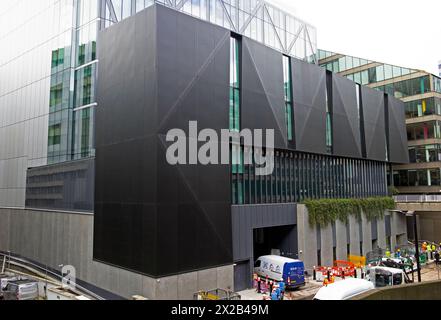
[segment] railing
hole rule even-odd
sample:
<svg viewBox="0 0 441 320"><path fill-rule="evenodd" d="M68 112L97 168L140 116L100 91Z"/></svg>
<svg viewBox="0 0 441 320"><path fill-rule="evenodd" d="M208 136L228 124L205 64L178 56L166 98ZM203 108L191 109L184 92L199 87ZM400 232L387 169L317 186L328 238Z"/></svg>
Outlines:
<svg viewBox="0 0 441 320"><path fill-rule="evenodd" d="M60 286L62 282L62 276L37 264L30 261L22 257L17 255L13 255L12 253L6 253L0 252L0 257L2 258L3 266L5 267L1 267L0 271L4 271L7 264L7 269L10 270L10 264L16 265L18 264L33 270L39 273L44 273L46 279L52 278L60 281ZM76 283L75 286L76 290L93 298L97 300L104 300L104 298L93 292Z"/></svg>
<svg viewBox="0 0 441 320"><path fill-rule="evenodd" d="M441 202L441 195L399 195L394 197L394 198L396 202L407 203L415 203L436 202Z"/></svg>

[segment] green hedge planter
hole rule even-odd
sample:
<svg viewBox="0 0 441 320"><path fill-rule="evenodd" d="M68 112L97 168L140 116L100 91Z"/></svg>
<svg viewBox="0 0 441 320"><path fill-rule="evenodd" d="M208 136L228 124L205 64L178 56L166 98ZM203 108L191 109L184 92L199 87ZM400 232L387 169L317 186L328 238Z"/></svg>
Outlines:
<svg viewBox="0 0 441 320"><path fill-rule="evenodd" d="M353 215L360 219L363 212L367 220L371 221L376 218L379 219L384 219L384 211L395 209L395 203L392 197L375 197L374 198L354 199L331 199L309 200L304 201L309 213L309 221L312 226L319 224L321 227L325 227L334 222L339 220L345 223L349 222L349 216Z"/></svg>

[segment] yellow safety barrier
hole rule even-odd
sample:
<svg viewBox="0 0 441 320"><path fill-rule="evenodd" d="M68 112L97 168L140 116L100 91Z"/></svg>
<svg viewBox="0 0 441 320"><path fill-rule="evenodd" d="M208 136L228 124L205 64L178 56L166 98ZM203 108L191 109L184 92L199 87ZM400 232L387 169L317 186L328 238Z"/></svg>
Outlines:
<svg viewBox="0 0 441 320"><path fill-rule="evenodd" d="M361 268L366 266L366 257L351 255L348 256L348 261L354 264L356 268Z"/></svg>

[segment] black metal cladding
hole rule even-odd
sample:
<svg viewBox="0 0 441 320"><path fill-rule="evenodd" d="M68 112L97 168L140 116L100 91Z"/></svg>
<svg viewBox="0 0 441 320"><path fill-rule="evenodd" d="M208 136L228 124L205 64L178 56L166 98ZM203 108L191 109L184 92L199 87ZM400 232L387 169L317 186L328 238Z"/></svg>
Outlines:
<svg viewBox="0 0 441 320"><path fill-rule="evenodd" d="M366 158L381 161L386 161L386 137L385 114L384 94L380 92L361 86L361 93L363 109L364 127L365 140Z"/></svg>
<svg viewBox="0 0 441 320"><path fill-rule="evenodd" d="M296 59L292 59L292 82L293 90L295 134L296 150L324 154L326 153L326 116L326 71L322 68ZM295 146L290 144L289 148L293 150Z"/></svg>
<svg viewBox="0 0 441 320"><path fill-rule="evenodd" d="M229 128L229 95L230 31L167 8L155 5L101 32L98 39L99 77L97 95L99 106L96 116L96 184L94 234L94 256L96 260L130 269L155 277L160 277L229 264L233 263L231 219L231 167L222 165L211 166L193 165L170 166L166 161L166 133L171 129L179 128L187 133L189 121L198 121L199 129L210 128L216 130ZM319 67L292 59L295 131L297 147L288 142L285 113L282 54L242 36L241 83L241 129L275 129L276 169L272 175L256 177L253 166L246 166L243 172L232 177L242 184L242 201L249 204L296 202L306 198L330 198L386 195L385 162L361 160L360 131L356 104L355 83L332 74L332 93L334 144L333 155L326 155L326 72ZM404 108L399 101L389 97L396 109L402 108L403 114L393 111L389 128L391 147L395 143L403 143L396 149L401 153L406 148L405 139L397 139L405 135ZM365 120L369 119L369 100L363 100ZM407 160L401 155L392 159L398 161Z"/></svg>
<svg viewBox="0 0 441 320"><path fill-rule="evenodd" d="M347 79L333 74L333 83L332 87L333 99L332 97L333 107L332 113L333 117L333 154L340 156L344 156L356 158L362 158L361 149L360 124L358 116L355 83Z"/></svg>
<svg viewBox="0 0 441 320"><path fill-rule="evenodd" d="M389 161L393 163L408 163L409 161L408 144L406 127L402 125L405 121L405 110L402 102L388 95L387 97L388 107L387 105L388 115L388 121Z"/></svg>
<svg viewBox="0 0 441 320"><path fill-rule="evenodd" d="M250 39L242 37L242 59L241 63L242 67L242 73L241 91L242 95L241 112L241 121L242 129L275 129L275 147L280 148L286 148L288 142L285 109L283 74L283 55L279 52Z"/></svg>
<svg viewBox="0 0 441 320"><path fill-rule="evenodd" d="M99 107L96 117L97 152L94 247L94 259L140 272L155 277L160 277L233 263L230 197L230 175L228 166L171 166L166 161L166 147L165 136L169 129L180 128L188 133L189 121L197 120L200 128L225 129L229 127L228 107L229 103L229 31L161 6L153 6L100 33L98 42L100 65L99 81L97 90Z"/></svg>

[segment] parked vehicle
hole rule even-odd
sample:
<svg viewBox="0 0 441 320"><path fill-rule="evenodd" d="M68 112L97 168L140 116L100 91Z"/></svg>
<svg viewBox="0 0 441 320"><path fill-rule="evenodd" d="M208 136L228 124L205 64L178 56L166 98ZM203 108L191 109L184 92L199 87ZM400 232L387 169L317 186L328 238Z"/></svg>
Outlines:
<svg viewBox="0 0 441 320"><path fill-rule="evenodd" d="M14 281L9 281L4 292L4 300L33 300L38 298L38 283L34 281L30 280L18 280Z"/></svg>
<svg viewBox="0 0 441 320"><path fill-rule="evenodd" d="M390 286L397 286L405 284L411 282L407 276L402 269L393 268L378 266L369 268L366 272L366 280L372 282L376 288L380 288Z"/></svg>
<svg viewBox="0 0 441 320"><path fill-rule="evenodd" d="M15 281L19 279L15 276L13 276L6 274L0 274L0 299L4 298L3 297L3 292L6 288L7 285L9 281Z"/></svg>
<svg viewBox="0 0 441 320"><path fill-rule="evenodd" d="M352 278L348 278L345 280L339 281L329 285L321 288L316 295L313 300L349 300L359 295L374 289L374 284L366 280Z"/></svg>
<svg viewBox="0 0 441 320"><path fill-rule="evenodd" d="M305 271L304 264L302 261L274 255L259 257L255 264L254 272L259 276L264 278L268 277L268 279L279 282L283 279L287 288L292 289L300 287L305 285Z"/></svg>

